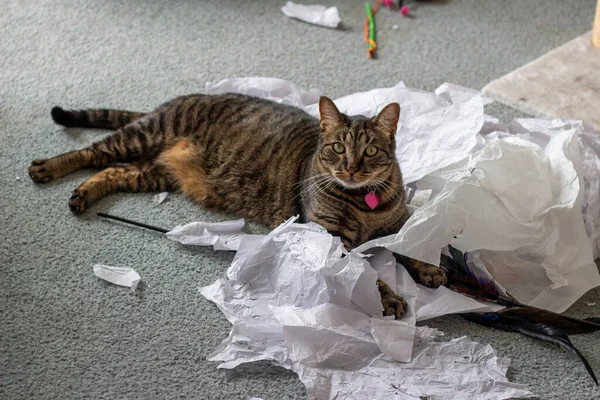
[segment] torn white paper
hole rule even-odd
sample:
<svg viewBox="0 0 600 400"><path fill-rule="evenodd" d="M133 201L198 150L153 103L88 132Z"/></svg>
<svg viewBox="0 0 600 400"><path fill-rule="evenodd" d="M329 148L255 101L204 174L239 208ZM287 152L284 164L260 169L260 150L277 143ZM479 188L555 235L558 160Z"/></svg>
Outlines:
<svg viewBox="0 0 600 400"><path fill-rule="evenodd" d="M130 287L134 291L135 291L140 281L140 277L138 273L131 268L107 266L99 264L93 265L93 271L96 276L111 283L121 286Z"/></svg>
<svg viewBox="0 0 600 400"><path fill-rule="evenodd" d="M159 205L163 203L168 196L169 194L169 192L163 192L153 196L153 202L157 205Z"/></svg>
<svg viewBox="0 0 600 400"><path fill-rule="evenodd" d="M244 363L267 359L295 371L306 385L310 398L327 399L391 399L453 394L458 386L462 395L481 396L476 398L500 399L530 394L523 385L509 384L505 376L508 360L497 357L491 347L481 345L464 338L444 343L433 342L435 330L415 327L415 321L453 312L490 311L495 309L448 290L433 290L416 285L404 268L396 265L393 255L387 249L372 249L366 258L353 252L343 257L339 240L315 224L298 225L291 219L266 236L243 236L237 253L225 278L200 289L202 294L217 305L233 325L230 335L207 359L221 362L219 368L232 368ZM382 318L380 298L375 282L378 276L395 286L409 304L408 314L400 321ZM460 361L460 368L446 368ZM352 398L343 394L352 392Z"/></svg>
<svg viewBox="0 0 600 400"><path fill-rule="evenodd" d="M580 121L575 121L555 119L551 120L522 118L514 120L508 125L499 124L498 121L489 120L482 129L482 134L486 144L490 144L498 140L515 137L532 142L543 148L545 148L553 137L564 132L572 133L577 138L581 160L578 166L578 174L582 178L581 203L583 218L587 233L590 238L594 258L600 257L600 133L594 130Z"/></svg>
<svg viewBox="0 0 600 400"><path fill-rule="evenodd" d="M205 86L205 90L207 94L219 94L233 92L267 99L279 103L295 106L295 107L304 108L319 101L320 93L317 89L305 90L288 81L276 78L254 77L249 78L241 78L225 79L215 84L207 82Z"/></svg>
<svg viewBox="0 0 600 400"><path fill-rule="evenodd" d="M463 87L462 86L450 83L444 83L433 92L441 98L445 99L452 102L465 102L469 101L474 97L481 98L483 105L487 105L493 103L493 99L485 96L479 91Z"/></svg>
<svg viewBox="0 0 600 400"><path fill-rule="evenodd" d="M178 226L165 234L169 239L174 240L187 245L213 246L215 250L237 250L240 242L240 238L246 234L241 231L245 224L244 218L238 220L216 223L194 222L182 226Z"/></svg>
<svg viewBox="0 0 600 400"><path fill-rule="evenodd" d="M491 346L479 344L464 337L445 342L434 342L435 330L427 328L417 328L417 341L413 351L416 355L411 363L398 363L384 356L380 356L372 360L370 364L357 370L302 368L304 369L291 368L297 373L304 384L311 399L351 400L373 400L465 399L490 400L531 397L532 393L523 385L508 382L505 377L509 359L498 357Z"/></svg>
<svg viewBox="0 0 600 400"><path fill-rule="evenodd" d="M341 21L337 7L327 7L320 5L306 5L298 4L288 1L281 9L284 14L288 17L297 19L314 24L330 28L336 28Z"/></svg>
<svg viewBox="0 0 600 400"><path fill-rule="evenodd" d="M362 115L366 117L373 117L387 105L392 102L400 102L405 94L406 87L402 81L392 87L376 89L365 92L359 92L339 98L334 101L340 111L348 115ZM316 118L320 117L318 103L316 102L304 108L305 110Z"/></svg>

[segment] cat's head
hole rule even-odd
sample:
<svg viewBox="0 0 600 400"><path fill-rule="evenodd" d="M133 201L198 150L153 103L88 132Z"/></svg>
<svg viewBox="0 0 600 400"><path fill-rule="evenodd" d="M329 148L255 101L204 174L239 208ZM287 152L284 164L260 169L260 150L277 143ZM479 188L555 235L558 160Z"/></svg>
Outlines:
<svg viewBox="0 0 600 400"><path fill-rule="evenodd" d="M331 99L322 96L319 103L321 134L319 158L321 166L331 173L337 182L346 188L353 189L379 185L389 177L396 162L395 153L395 136L401 107L396 103L392 103L383 108L375 118L355 117L349 117L341 114Z"/></svg>

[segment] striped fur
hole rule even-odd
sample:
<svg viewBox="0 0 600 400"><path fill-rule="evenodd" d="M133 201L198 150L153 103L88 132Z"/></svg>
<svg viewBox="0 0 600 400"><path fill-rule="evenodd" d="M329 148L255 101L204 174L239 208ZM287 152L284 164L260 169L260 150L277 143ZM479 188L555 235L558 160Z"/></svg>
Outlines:
<svg viewBox="0 0 600 400"><path fill-rule="evenodd" d="M64 126L115 129L115 133L86 148L47 159L35 160L29 168L29 174L35 182L46 183L83 168L96 168L102 170L79 186L72 194L68 204L74 213L82 213L95 201L112 192L123 191L129 192L178 190L202 206L210 209L232 213L274 228L292 215L300 215L304 221L315 221L334 234L339 235L349 249L376 237L396 233L408 218L400 169L395 157L395 133L400 110L397 104L388 105L374 119L340 114L332 101L323 96L320 103L321 120L315 119L300 109L253 97L238 94L206 95L197 94L177 98L148 113L113 110L66 111L58 107L51 109L54 121ZM366 205L365 196L371 190L380 196L380 204L373 210ZM404 306L396 298L389 298L398 309ZM391 292L381 282L381 294Z"/></svg>
<svg viewBox="0 0 600 400"><path fill-rule="evenodd" d="M105 109L92 109L76 111L65 111L59 107L53 107L51 113L53 120L59 124L68 127L77 127L116 130L144 116L144 113Z"/></svg>

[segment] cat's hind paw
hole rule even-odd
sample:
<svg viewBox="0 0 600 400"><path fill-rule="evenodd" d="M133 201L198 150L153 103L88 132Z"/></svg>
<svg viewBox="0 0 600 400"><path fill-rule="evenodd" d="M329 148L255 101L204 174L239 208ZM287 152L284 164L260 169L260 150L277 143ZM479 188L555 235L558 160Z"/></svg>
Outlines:
<svg viewBox="0 0 600 400"><path fill-rule="evenodd" d="M87 210L87 191L77 188L72 194L69 200L68 204L70 209L73 214L80 214Z"/></svg>

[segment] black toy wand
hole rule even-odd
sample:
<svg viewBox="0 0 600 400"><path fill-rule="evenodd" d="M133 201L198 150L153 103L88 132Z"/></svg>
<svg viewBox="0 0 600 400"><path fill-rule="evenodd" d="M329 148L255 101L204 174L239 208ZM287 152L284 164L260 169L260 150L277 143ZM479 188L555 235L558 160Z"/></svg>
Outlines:
<svg viewBox="0 0 600 400"><path fill-rule="evenodd" d="M101 217L118 221L136 226L142 227L148 229L163 233L165 233L169 232L169 230L157 227L143 223L116 216L111 215L103 212L97 212L96 214Z"/></svg>

